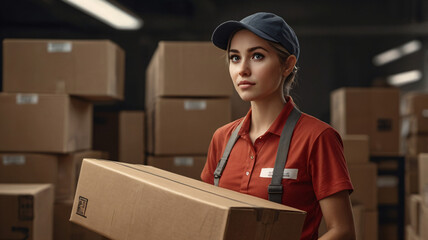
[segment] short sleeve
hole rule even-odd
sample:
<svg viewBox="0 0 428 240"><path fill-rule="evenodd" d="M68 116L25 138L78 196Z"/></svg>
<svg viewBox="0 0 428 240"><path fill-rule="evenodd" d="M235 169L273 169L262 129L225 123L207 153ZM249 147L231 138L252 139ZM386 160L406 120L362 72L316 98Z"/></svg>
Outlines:
<svg viewBox="0 0 428 240"><path fill-rule="evenodd" d="M319 136L314 143L314 144L310 153L309 164L309 171L312 178L312 182L315 194L318 200L322 199L341 191L346 190L353 191L353 187L350 178L343 152L343 144L340 135L332 128L326 128Z"/></svg>

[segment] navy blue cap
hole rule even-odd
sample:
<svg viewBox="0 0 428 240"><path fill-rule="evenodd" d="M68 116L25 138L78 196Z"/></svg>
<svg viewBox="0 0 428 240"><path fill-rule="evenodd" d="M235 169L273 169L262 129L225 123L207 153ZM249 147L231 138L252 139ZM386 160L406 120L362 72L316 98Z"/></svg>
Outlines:
<svg viewBox="0 0 428 240"><path fill-rule="evenodd" d="M272 13L259 12L243 18L241 21L230 20L232 21L227 21L219 25L214 31L211 39L214 45L224 50L227 50L229 38L234 33L240 29L246 29L252 32L258 36L264 39L281 44L287 50L298 59L300 54L300 48L298 38L293 30L284 20L284 19Z"/></svg>

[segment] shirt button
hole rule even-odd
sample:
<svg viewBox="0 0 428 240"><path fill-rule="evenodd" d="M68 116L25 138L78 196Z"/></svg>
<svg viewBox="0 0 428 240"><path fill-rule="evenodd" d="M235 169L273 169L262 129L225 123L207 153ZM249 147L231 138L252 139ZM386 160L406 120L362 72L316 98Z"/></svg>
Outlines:
<svg viewBox="0 0 428 240"><path fill-rule="evenodd" d="M249 174L248 170L246 173L247 177Z"/></svg>
<svg viewBox="0 0 428 240"><path fill-rule="evenodd" d="M254 156L250 156L251 159L254 159Z"/></svg>

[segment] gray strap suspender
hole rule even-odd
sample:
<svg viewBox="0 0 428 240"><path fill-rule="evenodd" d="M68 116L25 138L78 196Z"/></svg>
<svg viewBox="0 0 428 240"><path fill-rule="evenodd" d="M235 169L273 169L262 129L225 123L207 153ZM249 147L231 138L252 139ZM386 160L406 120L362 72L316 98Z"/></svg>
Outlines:
<svg viewBox="0 0 428 240"><path fill-rule="evenodd" d="M283 173L287 159L288 155L289 147L291 139L295 126L301 115L300 111L294 107L286 121L285 125L282 131L276 157L271 183L268 187L269 200L274 202L281 203L282 199L283 188L282 183ZM243 120L233 132L228 142L221 158L214 173L214 184L218 186L220 178L224 169L231 151L238 138L238 133L242 125Z"/></svg>

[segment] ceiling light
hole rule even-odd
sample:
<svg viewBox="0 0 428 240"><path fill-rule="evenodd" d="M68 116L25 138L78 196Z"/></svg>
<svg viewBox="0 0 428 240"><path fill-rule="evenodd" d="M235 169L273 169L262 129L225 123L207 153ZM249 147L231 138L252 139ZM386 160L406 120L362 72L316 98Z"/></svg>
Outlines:
<svg viewBox="0 0 428 240"><path fill-rule="evenodd" d="M373 64L377 66L380 66L398 59L421 49L422 45L420 41L416 40L413 40L403 45L398 47L379 54L374 57L373 60Z"/></svg>
<svg viewBox="0 0 428 240"><path fill-rule="evenodd" d="M62 0L65 2L79 9L113 27L114 28L122 30L135 30L141 28L142 24L142 20L130 14L129 11L124 11L124 9L115 5L108 1L104 0Z"/></svg>
<svg viewBox="0 0 428 240"><path fill-rule="evenodd" d="M393 75L392 75L388 77L387 78L388 83L395 86L400 86L421 80L422 76L422 75L421 71L417 70L411 70L413 71L409 71Z"/></svg>

